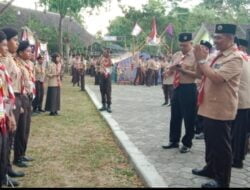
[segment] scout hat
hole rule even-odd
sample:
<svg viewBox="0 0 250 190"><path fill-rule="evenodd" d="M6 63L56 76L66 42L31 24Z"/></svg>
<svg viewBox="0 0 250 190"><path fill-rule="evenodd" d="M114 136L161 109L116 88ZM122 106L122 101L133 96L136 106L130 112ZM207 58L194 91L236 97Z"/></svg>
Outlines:
<svg viewBox="0 0 250 190"><path fill-rule="evenodd" d="M19 44L19 46L17 52L18 53L21 51L23 51L27 49L30 45L28 41L21 41Z"/></svg>
<svg viewBox="0 0 250 190"><path fill-rule="evenodd" d="M215 33L226 34L230 34L235 35L236 33L237 26L233 24L217 24L215 29Z"/></svg>
<svg viewBox="0 0 250 190"><path fill-rule="evenodd" d="M182 33L180 34L179 35L179 42L185 42L193 40L192 39L192 33Z"/></svg>
<svg viewBox="0 0 250 190"><path fill-rule="evenodd" d="M211 43L207 41L203 40L201 40L200 43L200 45L204 45L205 46L209 49L213 48L212 47Z"/></svg>
<svg viewBox="0 0 250 190"><path fill-rule="evenodd" d="M247 40L243 39L238 39L238 45L245 46L243 47L248 47L248 43L249 44Z"/></svg>
<svg viewBox="0 0 250 190"><path fill-rule="evenodd" d="M17 30L16 30L12 28L5 28L1 30L6 34L8 42L11 38L12 38L18 35L18 34Z"/></svg>

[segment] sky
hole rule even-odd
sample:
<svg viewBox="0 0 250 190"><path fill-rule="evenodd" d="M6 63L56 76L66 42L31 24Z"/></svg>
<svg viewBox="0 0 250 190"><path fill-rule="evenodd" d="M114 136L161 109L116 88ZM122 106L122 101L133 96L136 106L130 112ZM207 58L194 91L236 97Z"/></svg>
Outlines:
<svg viewBox="0 0 250 190"><path fill-rule="evenodd" d="M118 16L123 16L121 9L119 8L117 0L108 0L108 3L105 4L104 7L97 9L99 10L92 11L95 13L91 14L86 11L81 14L84 16L84 25L86 30L93 35L94 35L99 31L101 31L104 36L108 31L107 29L111 21L115 19ZM40 1L38 0L15 0L13 4L14 5L26 8L35 9L36 7L36 2ZM122 0L122 4L126 6L132 6L136 8L136 9L140 9L142 6L148 2L148 0ZM186 0L182 3L181 7L192 7L198 4L199 4L200 0Z"/></svg>

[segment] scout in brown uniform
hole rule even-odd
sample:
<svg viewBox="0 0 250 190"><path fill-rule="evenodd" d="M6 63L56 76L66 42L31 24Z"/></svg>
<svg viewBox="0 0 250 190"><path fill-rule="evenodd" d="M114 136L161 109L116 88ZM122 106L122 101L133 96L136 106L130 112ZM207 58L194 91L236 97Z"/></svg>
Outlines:
<svg viewBox="0 0 250 190"><path fill-rule="evenodd" d="M198 115L196 115L195 128L195 132L196 134L195 139L202 140L204 139L204 136L202 122L202 117ZM212 44L211 46L210 42L202 40L201 42L200 40L200 45L204 46L204 47L209 53L208 58L207 56L207 61L211 61L211 57L213 59L214 57L210 54L212 49ZM196 79L197 88L199 89L199 86L201 82L201 79Z"/></svg>
<svg viewBox="0 0 250 190"><path fill-rule="evenodd" d="M196 68L197 66L193 51L192 40L192 33L181 33L179 37L181 52L177 52L173 57L173 64L170 68L170 72L174 73L174 79L173 83L174 87L173 97L171 103L171 110L170 133L170 141L169 145L162 147L165 149L178 148L181 135L182 120L184 119L185 127L185 134L182 140L183 145L180 150L181 153L185 153L189 152L192 146L192 140L194 136L194 128L196 113L196 108L197 90L195 80L198 76L196 72Z"/></svg>
<svg viewBox="0 0 250 190"><path fill-rule="evenodd" d="M154 74L153 83L156 87L158 85L159 75L160 65L159 58L157 57L155 57L154 62L154 68L153 66Z"/></svg>
<svg viewBox="0 0 250 190"><path fill-rule="evenodd" d="M8 181L6 178L7 173L8 147L8 132L13 133L16 129L16 124L13 112L15 100L14 92L12 87L11 80L11 79L4 64L6 61L6 57L8 53L7 38L7 37L4 32L0 31L0 187L2 187L2 185L6 185L11 186L11 184L9 184L15 182L11 180ZM19 183L15 183L12 185L17 186L18 184Z"/></svg>
<svg viewBox="0 0 250 190"><path fill-rule="evenodd" d="M9 74L12 80L12 84L15 95L15 108L13 112L15 117L16 124L18 124L20 118L21 112L23 112L21 100L21 89L22 79L21 81L22 76L22 72L20 67L15 57L16 56L16 52L18 48L19 44L18 39L18 33L15 29L9 28L4 28L3 31L6 35L7 37L8 47L8 51L9 51L4 62L4 63ZM15 133L9 132L8 133L8 162L7 171L9 176L12 177L23 177L25 173L21 172L15 172L12 167L10 160L11 154L11 148L14 141ZM12 185L18 185L18 182L11 180Z"/></svg>
<svg viewBox="0 0 250 190"><path fill-rule="evenodd" d="M80 80L81 91L85 91L85 77L86 65L86 61L84 57L82 57L82 59L80 63L78 68L79 72Z"/></svg>
<svg viewBox="0 0 250 190"><path fill-rule="evenodd" d="M73 63L73 71L72 75L73 73L72 80L73 85L74 87L77 83L78 86L80 86L80 82L79 71L79 65L81 61L81 59L80 55L76 55L76 56Z"/></svg>
<svg viewBox="0 0 250 190"><path fill-rule="evenodd" d="M250 59L245 51L248 45L247 41L243 39L238 39L238 46L242 54L243 60L244 60L243 65L243 70L241 76L241 80L239 90L239 99L238 110L237 115L232 127L232 144L233 160L233 164L232 166L236 168L243 168L243 161L245 158L248 141L248 132L250 124L249 117L248 119L250 112L250 79Z"/></svg>
<svg viewBox="0 0 250 190"><path fill-rule="evenodd" d="M148 60L147 63L146 79L146 84L147 86L151 86L154 85L154 81L155 71L154 73L155 65L155 60L154 62L153 58L152 58Z"/></svg>
<svg viewBox="0 0 250 190"><path fill-rule="evenodd" d="M134 62L136 66L136 76L134 81L134 85L138 84L141 85L143 84L143 79L142 64L142 56L140 56L138 60L138 57Z"/></svg>
<svg viewBox="0 0 250 190"><path fill-rule="evenodd" d="M20 116L19 122L17 124L17 131L15 136L14 153L14 160L13 162L16 166L21 167L27 167L30 166L24 162L34 161L33 160L33 159L26 156L26 153L28 142L30 132L31 118L31 111L32 103L35 91L34 92L35 86L33 73L34 71L32 67L34 63L30 62L31 54L32 49L28 41L23 41L19 43L19 47L17 51L17 62L20 66L22 73L22 80L21 99L23 112Z"/></svg>
<svg viewBox="0 0 250 190"><path fill-rule="evenodd" d="M100 90L102 98L102 105L103 105L100 111L105 111L105 110L110 113L112 112L111 109L111 95L112 87L111 80L112 64L113 66L108 49L104 53L104 54L100 61L101 68L100 69L100 74L101 72L100 79Z"/></svg>
<svg viewBox="0 0 250 190"><path fill-rule="evenodd" d="M163 83L162 87L164 95L165 101L163 104L164 107L166 105L169 106L172 104L170 103L173 95L173 73L169 72L169 68L171 65L170 61L168 62L166 62L163 69L164 69L162 77L163 77Z"/></svg>
<svg viewBox="0 0 250 190"><path fill-rule="evenodd" d="M36 96L33 103L33 111L44 112L44 110L42 110L43 101L44 95L44 86L45 74L44 57L40 55L39 55L37 59L37 63L35 67L35 80L36 92Z"/></svg>
<svg viewBox="0 0 250 190"><path fill-rule="evenodd" d="M220 24L216 26L214 40L215 45L219 52L213 61L209 63L205 60L208 54L207 50L200 46L195 46L195 55L200 70L204 76L199 91L198 101L199 109L198 114L203 117L203 122L205 139L206 153L206 165L202 170L194 169L192 172L193 174L212 178L215 179L201 186L205 188L220 187L229 187L230 183L232 159L231 139L231 135L230 131L232 123L236 116L238 104L238 94L243 63L243 59L234 43L234 37L236 30L236 25L228 24Z"/></svg>
<svg viewBox="0 0 250 190"><path fill-rule="evenodd" d="M46 111L50 111L50 115L53 116L58 115L58 111L60 110L60 96L61 80L60 75L61 77L61 63L60 65L61 58L59 54L58 53L54 53L52 56L52 64L51 62L47 70L46 75L48 79L48 86L46 104L45 109Z"/></svg>

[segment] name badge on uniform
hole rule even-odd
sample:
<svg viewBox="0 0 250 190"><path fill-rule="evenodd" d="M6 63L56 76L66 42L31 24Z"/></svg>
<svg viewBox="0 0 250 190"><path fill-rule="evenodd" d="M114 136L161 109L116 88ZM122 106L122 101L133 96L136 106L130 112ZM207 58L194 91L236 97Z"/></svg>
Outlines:
<svg viewBox="0 0 250 190"><path fill-rule="evenodd" d="M218 69L220 69L222 66L222 64L214 64L213 68Z"/></svg>

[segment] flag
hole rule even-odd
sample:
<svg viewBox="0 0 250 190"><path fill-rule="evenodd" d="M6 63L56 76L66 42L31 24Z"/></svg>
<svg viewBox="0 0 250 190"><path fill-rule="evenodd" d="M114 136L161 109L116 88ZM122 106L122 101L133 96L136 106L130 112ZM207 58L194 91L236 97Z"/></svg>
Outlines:
<svg viewBox="0 0 250 190"><path fill-rule="evenodd" d="M172 24L170 23L166 28L165 30L168 35L172 38L174 35L174 28Z"/></svg>
<svg viewBox="0 0 250 190"><path fill-rule="evenodd" d="M152 26L151 33L149 35L147 39L148 44L151 45L158 45L160 43L160 39L158 38L157 37L158 34L157 33L156 19L154 18L153 17Z"/></svg>
<svg viewBox="0 0 250 190"><path fill-rule="evenodd" d="M133 36L137 36L142 32L142 28L136 23L133 30L131 34Z"/></svg>
<svg viewBox="0 0 250 190"><path fill-rule="evenodd" d="M22 32L21 39L21 41L28 41L28 35L27 30L24 29Z"/></svg>

